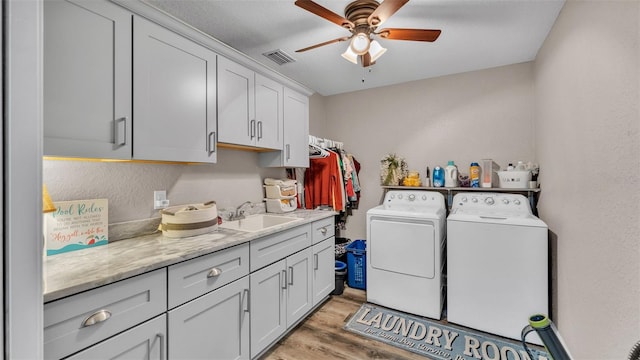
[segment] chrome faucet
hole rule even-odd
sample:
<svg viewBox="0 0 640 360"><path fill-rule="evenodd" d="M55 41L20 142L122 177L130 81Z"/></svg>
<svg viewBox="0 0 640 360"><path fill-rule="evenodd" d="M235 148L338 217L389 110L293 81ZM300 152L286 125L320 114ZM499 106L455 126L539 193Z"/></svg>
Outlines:
<svg viewBox="0 0 640 360"><path fill-rule="evenodd" d="M243 209L245 205L249 205L251 209L254 205L250 201L246 201L240 205L236 208L235 214L231 214L231 215L229 220L234 220L245 219L245 214L244 216L245 210Z"/></svg>

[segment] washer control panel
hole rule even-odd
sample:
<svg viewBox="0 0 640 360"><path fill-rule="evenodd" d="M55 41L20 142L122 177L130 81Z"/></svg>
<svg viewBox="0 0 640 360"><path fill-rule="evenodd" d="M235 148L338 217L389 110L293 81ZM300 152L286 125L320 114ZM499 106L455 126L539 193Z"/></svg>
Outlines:
<svg viewBox="0 0 640 360"><path fill-rule="evenodd" d="M394 209L404 208L408 206L415 208L426 207L444 207L444 196L437 192L414 190L389 190L386 194L383 201L384 207L388 209Z"/></svg>
<svg viewBox="0 0 640 360"><path fill-rule="evenodd" d="M452 208L452 212L461 213L483 213L487 212L496 213L506 213L516 215L531 215L532 213L529 203L526 197L519 194L497 193L458 193L453 197Z"/></svg>

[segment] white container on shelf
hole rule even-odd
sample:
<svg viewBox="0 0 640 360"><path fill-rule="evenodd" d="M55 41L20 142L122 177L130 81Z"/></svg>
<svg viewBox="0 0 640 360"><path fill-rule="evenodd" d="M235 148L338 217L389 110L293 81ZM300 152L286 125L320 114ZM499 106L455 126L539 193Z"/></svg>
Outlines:
<svg viewBox="0 0 640 360"><path fill-rule="evenodd" d="M266 205L266 211L269 213L283 213L290 212L296 210L297 206L297 200L294 195L290 197L279 199L271 199L269 198L265 199Z"/></svg>
<svg viewBox="0 0 640 360"><path fill-rule="evenodd" d="M264 185L267 198L272 199L284 199L297 196L297 188L295 184L292 185Z"/></svg>
<svg viewBox="0 0 640 360"><path fill-rule="evenodd" d="M523 171L511 170L513 171L497 171L499 179L499 187L502 188L521 189L525 189L529 187L529 182L531 179L531 172L527 170Z"/></svg>

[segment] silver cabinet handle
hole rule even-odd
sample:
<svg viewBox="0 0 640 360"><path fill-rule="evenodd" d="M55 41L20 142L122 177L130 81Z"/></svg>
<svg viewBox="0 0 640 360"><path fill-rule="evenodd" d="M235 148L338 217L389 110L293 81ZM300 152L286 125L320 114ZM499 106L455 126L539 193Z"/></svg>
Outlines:
<svg viewBox="0 0 640 360"><path fill-rule="evenodd" d="M159 338L160 354L160 360L162 360L166 359L164 352L165 344L165 336L163 333L160 333L156 334L156 337Z"/></svg>
<svg viewBox="0 0 640 360"><path fill-rule="evenodd" d="M99 310L92 314L87 317L82 323L82 327L86 327L94 325L105 321L109 319L112 315L110 311L102 309L103 310Z"/></svg>
<svg viewBox="0 0 640 360"><path fill-rule="evenodd" d="M257 124L258 131L257 132L258 136L257 139L260 140L263 136L262 125L262 121L258 121Z"/></svg>
<svg viewBox="0 0 640 360"><path fill-rule="evenodd" d="M119 146L123 146L126 145L126 126L128 118L125 116L114 121L114 144Z"/></svg>
<svg viewBox="0 0 640 360"><path fill-rule="evenodd" d="M209 149L209 154L215 153L217 150L216 132L214 131L209 133L208 141Z"/></svg>
<svg viewBox="0 0 640 360"><path fill-rule="evenodd" d="M218 268L211 268L207 275L207 278L210 278L217 277L222 274L222 270Z"/></svg>
<svg viewBox="0 0 640 360"><path fill-rule="evenodd" d="M327 231L326 227L324 227L320 229L320 232L323 234L321 235L326 235Z"/></svg>
<svg viewBox="0 0 640 360"><path fill-rule="evenodd" d="M250 123L250 139L253 139L255 137L256 127L256 120L251 120Z"/></svg>
<svg viewBox="0 0 640 360"><path fill-rule="evenodd" d="M284 281L283 282L282 289L287 289L287 274L286 270L282 270L282 276Z"/></svg>
<svg viewBox="0 0 640 360"><path fill-rule="evenodd" d="M246 300L246 306L244 310L246 312L250 312L250 290L248 289L244 289L243 294Z"/></svg>
<svg viewBox="0 0 640 360"><path fill-rule="evenodd" d="M286 144L286 159L287 161L290 160L291 156L290 155L290 144Z"/></svg>
<svg viewBox="0 0 640 360"><path fill-rule="evenodd" d="M289 272L290 276L289 275L289 280L288 284L291 285L293 285L293 267L290 266L289 268Z"/></svg>
<svg viewBox="0 0 640 360"><path fill-rule="evenodd" d="M314 270L318 270L319 268L319 261L318 254L314 254Z"/></svg>

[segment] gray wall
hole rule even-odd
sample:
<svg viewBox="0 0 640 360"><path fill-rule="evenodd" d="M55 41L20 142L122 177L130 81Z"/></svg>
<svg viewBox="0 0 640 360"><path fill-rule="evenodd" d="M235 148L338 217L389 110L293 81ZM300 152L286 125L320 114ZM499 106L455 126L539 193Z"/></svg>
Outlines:
<svg viewBox="0 0 640 360"><path fill-rule="evenodd" d="M328 128L328 137L345 143L346 150L352 153L362 165L360 176L362 187L360 206L348 220L346 236L353 239L362 239L366 238L365 223L365 214L368 209L380 203L382 192L380 185L380 159L388 153L396 153L406 159L409 169L419 171L422 178L426 167L446 166L448 160L454 160L460 171L469 174L469 163L489 157L505 168L508 162L534 160L533 128L533 67L531 62L503 67L412 82L398 85L326 97L326 121Z"/></svg>
<svg viewBox="0 0 640 360"><path fill-rule="evenodd" d="M541 181L543 185L539 207L542 217L549 225L556 250L557 323L575 358L580 359L621 359L626 357L633 343L640 340L640 249L639 245L640 221L640 48L640 1L568 1L535 61L536 158L542 163Z"/></svg>
<svg viewBox="0 0 640 360"><path fill-rule="evenodd" d="M49 160L43 161L43 179L54 202L59 201L104 198L109 199L109 224L159 217L158 210L153 210L153 190L165 190L172 206L216 200L218 208L234 207L247 200L260 203L264 197L263 182L265 177L283 178L286 174L282 168L259 168L258 163L258 153L238 150L220 149L217 164L160 164L121 162L69 161Z"/></svg>

